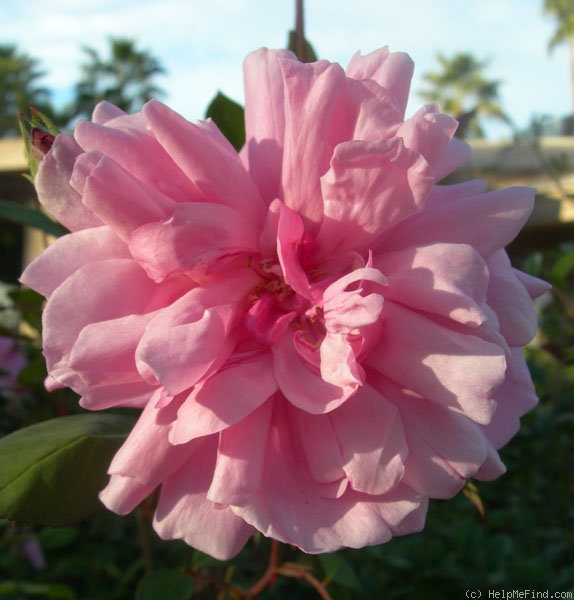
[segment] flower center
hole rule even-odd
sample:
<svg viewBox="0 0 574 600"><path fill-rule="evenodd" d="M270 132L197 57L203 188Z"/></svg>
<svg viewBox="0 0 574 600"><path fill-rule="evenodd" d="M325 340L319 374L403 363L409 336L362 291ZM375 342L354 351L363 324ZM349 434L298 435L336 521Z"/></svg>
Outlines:
<svg viewBox="0 0 574 600"><path fill-rule="evenodd" d="M254 264L250 262L249 266L259 275L260 281L255 285L247 296L246 305L246 325L251 334L261 343L267 345L272 345L289 326L293 329L302 333L309 344L316 348L320 343L324 335L325 330L322 319L322 311L320 307L313 307L308 299L304 298L285 282L278 259L266 259Z"/></svg>

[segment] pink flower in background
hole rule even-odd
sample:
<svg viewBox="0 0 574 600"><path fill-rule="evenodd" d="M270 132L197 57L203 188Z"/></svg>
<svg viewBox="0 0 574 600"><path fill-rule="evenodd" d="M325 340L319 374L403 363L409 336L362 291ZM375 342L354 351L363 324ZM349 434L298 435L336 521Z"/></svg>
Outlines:
<svg viewBox="0 0 574 600"><path fill-rule="evenodd" d="M0 336L0 391L14 392L18 387L17 379L20 372L27 362L24 356L13 338Z"/></svg>
<svg viewBox="0 0 574 600"><path fill-rule="evenodd" d="M469 477L489 480L505 471L496 451L517 432L520 418L537 400L520 348L533 337L537 322L531 299L546 289L545 284L513 269L503 248L516 236L532 209L534 191L522 187L487 193L482 180L446 186L437 183L469 159L468 146L453 138L457 122L429 106L403 121L413 64L407 56L382 50L352 59L346 70L327 62L299 64L290 53L263 49L249 55L245 64L246 145L238 156L212 122L191 123L154 100L136 115L127 115L105 102L96 107L92 122L79 122L73 137L60 134L44 159L35 181L41 203L72 232L55 242L24 273L22 281L49 298L44 315L44 348L52 387L69 386L82 396L81 405L92 410L124 405L143 409L137 424L109 467L110 482L100 495L106 507L124 515L161 485L153 526L162 538L179 538L221 560L235 555L255 531L314 553L375 544L423 528L428 499L453 497Z"/></svg>

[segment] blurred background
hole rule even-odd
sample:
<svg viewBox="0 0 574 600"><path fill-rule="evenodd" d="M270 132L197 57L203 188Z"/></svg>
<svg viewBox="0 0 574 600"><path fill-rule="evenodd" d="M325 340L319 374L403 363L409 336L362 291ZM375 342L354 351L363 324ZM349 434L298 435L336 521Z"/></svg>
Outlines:
<svg viewBox="0 0 574 600"><path fill-rule="evenodd" d="M409 53L416 63L408 116L428 101L460 119L459 135L471 144L474 156L459 178L484 177L491 188L526 185L537 187L536 206L528 225L508 250L516 266L550 281L555 287L539 301L540 333L525 353L541 399L540 406L524 418L522 431L501 454L510 471L497 482L468 487L452 501L432 503L425 532L378 547L316 558L287 549L285 558L298 562L325 582L333 599L461 598L467 589L574 591L574 480L573 476L574 378L574 0L412 0L403 3L386 0L306 0L305 33L317 56L346 65L356 50L365 54L384 45ZM32 104L50 117L60 129L69 130L79 118L88 118L95 103L104 98L132 112L153 96L192 120L201 119L218 91L242 104L242 61L248 52L262 46L285 48L295 23L294 0L115 0L29 0L18 3L0 0L0 425L0 436L39 420L77 412L77 399L68 391L47 394L42 386L45 372L38 346L41 299L16 285L22 266L48 242L46 226L34 227L17 211L35 206L33 187L23 176L27 163L16 116ZM86 600L134 598L172 600L236 597L220 581L249 585L265 570L269 542L258 538L231 564L219 563L177 542L162 545L149 529L149 513L145 507L124 519L103 512L70 528L30 528L0 520L0 598L64 598ZM281 579L259 598L318 598L317 591L303 582Z"/></svg>

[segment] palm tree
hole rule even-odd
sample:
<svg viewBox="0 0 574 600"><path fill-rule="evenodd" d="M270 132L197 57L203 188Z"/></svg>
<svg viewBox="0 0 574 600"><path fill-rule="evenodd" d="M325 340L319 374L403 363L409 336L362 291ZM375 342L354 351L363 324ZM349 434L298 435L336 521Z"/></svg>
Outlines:
<svg viewBox="0 0 574 600"><path fill-rule="evenodd" d="M38 68L38 61L23 53L18 52L14 45L0 45L0 137L13 136L19 135L18 112L28 112L31 104L43 112L51 116L52 112L50 104L50 92L46 88L39 86L36 81L45 74Z"/></svg>
<svg viewBox="0 0 574 600"><path fill-rule="evenodd" d="M144 103L154 97L163 96L163 91L153 83L152 78L165 72L160 62L146 50L138 50L133 40L121 38L110 38L110 57L104 60L95 49L87 47L83 48L89 60L82 65L82 78L76 86L74 103L69 110L69 120L79 117L89 117L96 103L105 99L127 112L139 110Z"/></svg>
<svg viewBox="0 0 574 600"><path fill-rule="evenodd" d="M570 73L571 99L571 109L574 114L574 0L545 0L543 9L545 13L554 17L558 23L555 31L549 42L548 48L551 53L555 47L563 43L567 43L569 51Z"/></svg>
<svg viewBox="0 0 574 600"><path fill-rule="evenodd" d="M430 86L419 93L425 101L436 103L443 111L452 115L459 120L458 137L484 137L484 133L480 123L480 118L488 117L511 124L510 118L504 113L501 107L499 97L499 89L500 81L486 79L483 72L490 62L486 60L479 61L471 53L460 53L448 58L439 53L437 59L441 70L425 74L424 79Z"/></svg>

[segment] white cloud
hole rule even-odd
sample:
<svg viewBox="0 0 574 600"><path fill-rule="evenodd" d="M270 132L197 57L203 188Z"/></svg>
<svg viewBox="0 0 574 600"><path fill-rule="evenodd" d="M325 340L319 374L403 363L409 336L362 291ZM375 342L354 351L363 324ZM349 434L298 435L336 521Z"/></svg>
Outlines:
<svg viewBox="0 0 574 600"><path fill-rule="evenodd" d="M244 56L251 50L261 46L283 47L294 21L294 0L108 0L29 0L19 3L0 0L0 10L3 16L0 43L15 42L20 49L39 59L49 74L45 82L63 98L78 78L80 65L84 57L80 47L85 44L105 53L108 35L131 37L161 60L169 73L157 82L169 92L169 104L190 118L201 116L209 99L218 88L240 101L242 97L241 67ZM524 126L533 113L567 113L569 105L567 60L565 49L558 49L550 59L545 48L553 27L553 22L542 14L539 0L411 0L401 3L376 0L330 0L327 11L324 0L307 0L305 13L308 36L321 56L345 64L357 49L366 53L382 45L407 52L415 59L416 67L413 91L420 89L420 76L435 67L435 57L438 50L447 55L468 50L478 57L492 59L488 75L505 81L501 89L506 109Z"/></svg>

